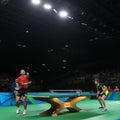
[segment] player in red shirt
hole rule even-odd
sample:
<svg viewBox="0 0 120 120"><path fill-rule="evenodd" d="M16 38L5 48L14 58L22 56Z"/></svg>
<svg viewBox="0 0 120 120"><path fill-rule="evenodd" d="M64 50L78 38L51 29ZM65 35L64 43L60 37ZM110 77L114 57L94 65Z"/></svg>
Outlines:
<svg viewBox="0 0 120 120"><path fill-rule="evenodd" d="M26 96L28 88L28 84L31 84L31 81L27 80L29 79L29 75L28 71L27 74L23 68L21 71L20 69L20 76L17 78L19 85L18 95L16 95L16 103L17 109L16 113L19 114L20 112L19 103L19 99L20 101L21 97L23 102L24 108L23 114L26 114L27 104L26 100Z"/></svg>

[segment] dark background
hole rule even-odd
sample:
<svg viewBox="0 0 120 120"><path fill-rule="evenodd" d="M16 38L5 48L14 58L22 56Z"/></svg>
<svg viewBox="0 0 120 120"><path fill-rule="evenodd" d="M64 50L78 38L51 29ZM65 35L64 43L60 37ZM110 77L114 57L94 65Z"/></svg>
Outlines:
<svg viewBox="0 0 120 120"><path fill-rule="evenodd" d="M50 2L57 10L64 9L68 10L69 14L74 18L73 20L69 19L62 19L57 16L54 12L50 11L45 11L41 6L37 7L31 4L31 0L0 0L0 70L1 76L12 76L11 80L18 76L20 68L24 68L26 71L30 72L31 78L34 82L33 83L38 85L40 84L41 89L46 90L53 88L65 88L68 84L70 84L69 88L73 88L75 86L72 86L74 82L67 82L71 79L71 81L75 80L79 74L91 74L99 72L107 69L110 70L116 69L119 70L120 64L120 53L119 55L120 47L120 13L119 15L120 7L120 1L118 0L60 0L43 0L43 2ZM93 78L92 76L90 82L93 87Z"/></svg>

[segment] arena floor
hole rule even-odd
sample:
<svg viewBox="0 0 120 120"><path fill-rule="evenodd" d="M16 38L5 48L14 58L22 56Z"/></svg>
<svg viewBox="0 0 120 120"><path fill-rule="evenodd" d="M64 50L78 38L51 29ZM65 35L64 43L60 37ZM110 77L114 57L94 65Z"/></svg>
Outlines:
<svg viewBox="0 0 120 120"><path fill-rule="evenodd" d="M28 105L27 115L22 115L23 106L21 106L21 112L20 114L16 114L15 111L16 111L16 107L14 106L9 106L0 107L0 119L3 120L120 120L120 101L105 101L107 102L107 106L108 110L107 112L103 112L102 110L98 109L99 105L97 100L84 100L86 101L82 101L77 104L79 107L86 110L86 112L82 112L80 113L78 112L74 113L70 113L66 110L60 112L62 113L57 116L58 117L54 117L43 115L45 116L38 114L41 112L49 108L51 106L48 104L36 104Z"/></svg>

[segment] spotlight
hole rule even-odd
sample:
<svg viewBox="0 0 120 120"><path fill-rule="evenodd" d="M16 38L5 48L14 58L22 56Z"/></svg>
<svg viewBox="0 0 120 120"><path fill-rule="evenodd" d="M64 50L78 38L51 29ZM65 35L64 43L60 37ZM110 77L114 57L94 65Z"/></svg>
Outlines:
<svg viewBox="0 0 120 120"><path fill-rule="evenodd" d="M55 9L52 10L57 14L59 12Z"/></svg>
<svg viewBox="0 0 120 120"><path fill-rule="evenodd" d="M63 10L59 12L59 16L62 18L64 18L68 17L68 12Z"/></svg>
<svg viewBox="0 0 120 120"><path fill-rule="evenodd" d="M64 60L61 61L64 63L66 63L68 61L64 59Z"/></svg>
<svg viewBox="0 0 120 120"><path fill-rule="evenodd" d="M47 64L43 64L41 65L45 67L46 65Z"/></svg>
<svg viewBox="0 0 120 120"><path fill-rule="evenodd" d="M53 7L49 4L44 4L44 8L47 10L51 10L52 8Z"/></svg>
<svg viewBox="0 0 120 120"><path fill-rule="evenodd" d="M41 0L31 0L32 4L37 5L39 5L41 2Z"/></svg>

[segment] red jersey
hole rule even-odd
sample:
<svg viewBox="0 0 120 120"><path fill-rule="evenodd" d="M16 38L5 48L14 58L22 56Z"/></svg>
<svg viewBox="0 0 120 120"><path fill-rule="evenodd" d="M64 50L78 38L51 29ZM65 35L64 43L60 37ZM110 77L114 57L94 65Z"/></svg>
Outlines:
<svg viewBox="0 0 120 120"><path fill-rule="evenodd" d="M23 85L20 83L28 83L28 78L27 75L23 75L25 76L20 76L17 78L18 80L20 90L22 88L28 88L28 84L27 85Z"/></svg>

